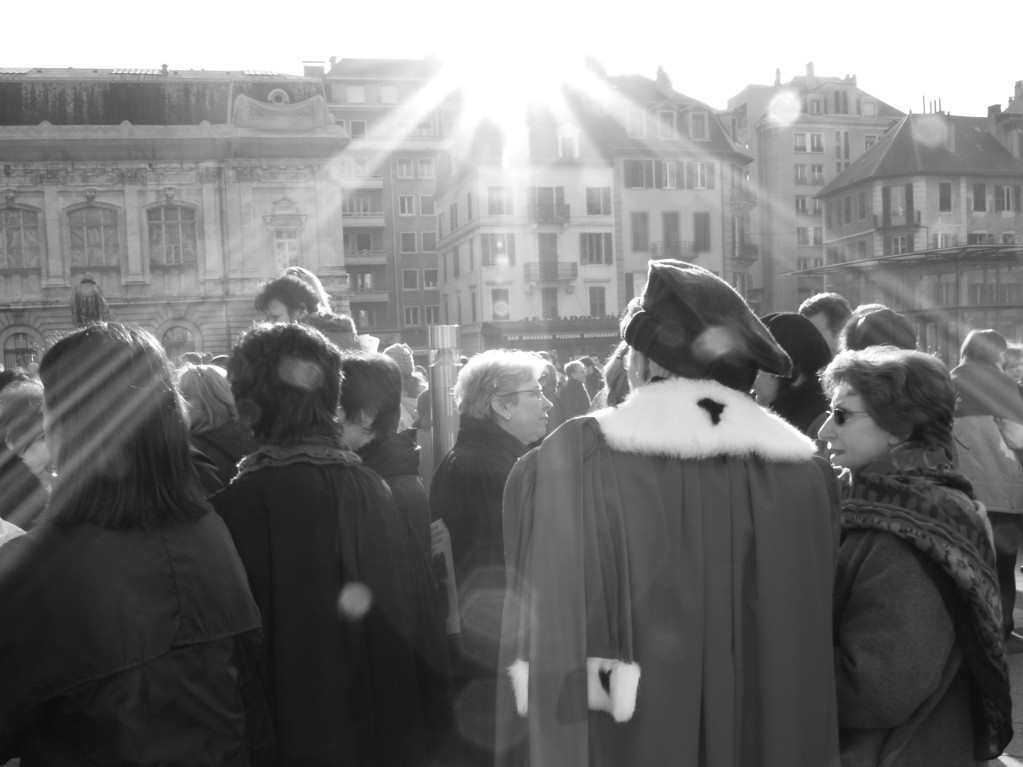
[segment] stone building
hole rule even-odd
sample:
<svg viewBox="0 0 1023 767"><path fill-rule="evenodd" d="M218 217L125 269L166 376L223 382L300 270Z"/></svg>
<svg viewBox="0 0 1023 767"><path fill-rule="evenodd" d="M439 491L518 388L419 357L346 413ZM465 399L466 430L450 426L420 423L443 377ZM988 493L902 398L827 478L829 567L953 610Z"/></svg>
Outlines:
<svg viewBox="0 0 1023 767"><path fill-rule="evenodd" d="M59 334L73 327L71 307L76 293L99 288L114 319L136 323L155 332L173 358L190 350L224 354L237 334L256 319L252 300L258 285L290 264L300 264L318 274L343 310L347 291L343 255L342 199L337 162L349 139L327 110L322 80L266 72L170 70L167 66L155 70L0 69L0 319L0 346L5 366L29 363Z"/></svg>

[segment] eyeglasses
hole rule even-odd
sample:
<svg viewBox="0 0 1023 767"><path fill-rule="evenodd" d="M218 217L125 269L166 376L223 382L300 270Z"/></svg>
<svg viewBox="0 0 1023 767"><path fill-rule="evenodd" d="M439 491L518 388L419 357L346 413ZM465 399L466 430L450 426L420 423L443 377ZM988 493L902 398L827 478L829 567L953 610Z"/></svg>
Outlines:
<svg viewBox="0 0 1023 767"><path fill-rule="evenodd" d="M543 394L542 387L536 387L535 389L521 390L514 391L508 394L528 394L533 396L539 400Z"/></svg>
<svg viewBox="0 0 1023 767"><path fill-rule="evenodd" d="M840 407L835 407L828 411L830 415L838 426L844 426L849 419L854 415L866 413L868 411L859 411L851 410Z"/></svg>

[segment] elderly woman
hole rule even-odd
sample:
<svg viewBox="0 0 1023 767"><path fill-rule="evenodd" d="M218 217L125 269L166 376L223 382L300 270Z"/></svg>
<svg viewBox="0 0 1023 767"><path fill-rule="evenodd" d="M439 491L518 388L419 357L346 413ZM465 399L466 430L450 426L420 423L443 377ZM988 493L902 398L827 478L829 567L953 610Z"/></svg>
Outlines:
<svg viewBox="0 0 1023 767"><path fill-rule="evenodd" d="M954 468L952 425L957 396L944 364L921 352L880 347L839 354L826 370L822 380L831 400L830 416L820 431L836 467L844 469L850 482L842 508L842 535L836 581L834 609L835 668L843 765L963 765L996 757L1012 737L1007 667L1001 636L1001 613L989 534L968 480Z"/></svg>
<svg viewBox="0 0 1023 767"><path fill-rule="evenodd" d="M55 344L43 357L39 372L45 389L46 439L58 473L44 522L4 546L0 561L0 764L20 754L24 764L248 764L246 741L259 735L265 719L246 718L243 701L259 699L250 695L261 634L260 617L226 527L207 502L190 464L185 409L160 343L148 332L113 323L89 325Z"/></svg>
<svg viewBox="0 0 1023 767"><path fill-rule="evenodd" d="M453 393L461 419L455 445L436 468L429 497L432 519L443 520L449 530L458 594L461 629L454 660L458 694L456 713L464 740L463 758L473 763L493 762L495 685L505 584L502 502L506 480L515 462L526 452L527 445L544 437L550 402L543 394L539 381L545 362L536 355L519 351L491 350L472 357L459 371Z"/></svg>
<svg viewBox="0 0 1023 767"><path fill-rule="evenodd" d="M416 765L424 752L421 707L409 639L407 599L400 569L403 543L400 519L387 485L342 443L338 407L341 384L341 351L322 334L298 322L256 326L245 334L231 355L228 372L240 416L250 427L259 448L241 462L235 480L212 500L225 520L240 554L261 614L267 640L259 661L259 674L270 703L277 735L276 742L254 760L262 765L349 764Z"/></svg>
<svg viewBox="0 0 1023 767"><path fill-rule="evenodd" d="M215 464L219 480L223 486L229 485L237 471L237 464L242 458L255 450L255 443L249 430L240 421L225 371L215 365L184 365L177 373L178 384L188 407L190 426L189 432L191 444Z"/></svg>
<svg viewBox="0 0 1023 767"><path fill-rule="evenodd" d="M27 530L35 525L46 506L52 477L49 454L43 434L43 387L36 380L24 380L5 387L0 393L0 518L22 530Z"/></svg>

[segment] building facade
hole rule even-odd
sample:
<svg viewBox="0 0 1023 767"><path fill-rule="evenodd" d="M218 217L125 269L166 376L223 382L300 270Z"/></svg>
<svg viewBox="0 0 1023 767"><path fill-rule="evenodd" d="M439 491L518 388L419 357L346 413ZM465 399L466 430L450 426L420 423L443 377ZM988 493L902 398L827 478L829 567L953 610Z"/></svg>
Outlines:
<svg viewBox="0 0 1023 767"><path fill-rule="evenodd" d="M5 366L24 365L36 359L55 337L73 327L71 308L76 292L99 289L109 306L110 318L135 323L154 331L174 359L185 351L223 353L256 316L252 301L258 285L292 263L305 266L320 276L329 292L340 298L346 290L342 243L341 193L331 174L331 161L347 145L347 136L327 113L321 81L258 71L228 72L170 71L163 70L0 70L0 346Z"/></svg>
<svg viewBox="0 0 1023 767"><path fill-rule="evenodd" d="M750 240L759 247L759 262L751 271L750 300L760 312L795 311L801 301L822 289L822 279L803 270L824 264L824 213L816 198L818 193L869 149L904 114L859 88L855 76L817 77L810 62L804 76L798 76L783 84L779 72L773 86L751 85L729 100L728 109L736 127L738 139L755 158L749 173L760 202L751 215Z"/></svg>
<svg viewBox="0 0 1023 767"><path fill-rule="evenodd" d="M941 112L906 116L878 141L877 145L821 190L819 199L825 211L825 263L811 272L828 280L828 287L844 294L852 304L879 302L908 315L916 325L921 347L953 362L965 334L975 328L995 328L1011 339L1023 339L1023 114L1023 82L1018 82L1007 111L993 105L987 117L954 116Z"/></svg>

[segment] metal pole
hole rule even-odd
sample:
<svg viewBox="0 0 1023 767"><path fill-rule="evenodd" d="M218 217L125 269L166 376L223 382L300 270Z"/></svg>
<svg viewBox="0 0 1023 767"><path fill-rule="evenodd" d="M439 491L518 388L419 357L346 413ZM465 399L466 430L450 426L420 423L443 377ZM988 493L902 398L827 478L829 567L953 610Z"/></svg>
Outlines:
<svg viewBox="0 0 1023 767"><path fill-rule="evenodd" d="M452 392L457 376L459 364L460 327L456 325L428 326L428 343L430 350L429 376L432 413L432 438L434 465L438 464L453 447L457 436L459 416L455 409Z"/></svg>

